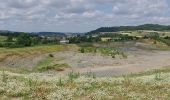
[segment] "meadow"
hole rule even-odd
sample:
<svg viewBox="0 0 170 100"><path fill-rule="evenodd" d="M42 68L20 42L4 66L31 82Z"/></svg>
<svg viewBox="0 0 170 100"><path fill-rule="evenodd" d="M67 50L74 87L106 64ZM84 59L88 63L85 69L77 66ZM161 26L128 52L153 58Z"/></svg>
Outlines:
<svg viewBox="0 0 170 100"><path fill-rule="evenodd" d="M48 100L119 100L132 100L136 99L141 100L149 100L153 99L166 100L170 99L170 70L168 69L164 69L162 70L157 70L146 72L144 73L146 74L135 74L127 75L116 77L107 77L99 78L92 74L88 73L85 75L81 75L78 73L70 73L67 75L61 75L59 76L51 74L34 73L28 74L21 74L13 73L6 71L0 71L0 98L1 100L12 99L26 99L31 100L29 99Z"/></svg>

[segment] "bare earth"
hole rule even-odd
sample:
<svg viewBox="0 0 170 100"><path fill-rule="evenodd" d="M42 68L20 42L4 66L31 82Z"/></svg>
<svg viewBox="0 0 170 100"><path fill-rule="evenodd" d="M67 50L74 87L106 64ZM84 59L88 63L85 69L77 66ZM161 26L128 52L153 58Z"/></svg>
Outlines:
<svg viewBox="0 0 170 100"><path fill-rule="evenodd" d="M154 69L162 68L163 67L170 66L170 52L169 50L165 50L153 49L151 48L157 48L150 45L142 43L129 43L123 45L121 50L123 50L126 54L127 52L128 57L127 59L117 56L114 59L109 56L104 56L99 54L83 53L79 53L78 51L74 50L59 52L53 52L54 58L54 62L53 60L52 64L61 64L65 63L69 65L71 68L65 69L65 71L61 72L56 72L54 73L66 74L72 71L79 72L83 74L90 72L95 73L95 75L100 76L112 76L126 74L140 72L149 70ZM48 56L48 54L41 54L31 55L29 54L25 56L19 55L15 55L9 56L2 61L0 62L0 66L17 67L28 67L32 68L36 66L39 61ZM54 71L50 71L51 74ZM126 47L124 46L129 45Z"/></svg>
<svg viewBox="0 0 170 100"><path fill-rule="evenodd" d="M63 55L61 54L68 55L71 57L66 57L68 58L61 61L69 64L72 65L72 68L66 71L66 73L72 71L83 73L91 72L98 76L109 76L120 75L125 74L138 72L161 68L170 65L170 51L154 51L150 52L146 51L137 51L135 52L128 55L130 56L126 59L123 59L119 58L113 59L110 57L106 57L97 55L87 54L74 54L71 56L71 52L58 53L55 55L61 55L59 56ZM77 61L81 61L82 62L77 62Z"/></svg>

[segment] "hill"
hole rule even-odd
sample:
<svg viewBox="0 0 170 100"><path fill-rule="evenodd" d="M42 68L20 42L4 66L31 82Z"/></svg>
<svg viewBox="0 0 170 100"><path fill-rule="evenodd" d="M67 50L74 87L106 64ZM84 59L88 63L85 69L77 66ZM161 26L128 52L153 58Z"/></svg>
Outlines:
<svg viewBox="0 0 170 100"><path fill-rule="evenodd" d="M64 32L20 32L14 31L4 30L0 30L0 35L3 36L7 36L12 35L13 36L17 36L21 33L29 33L31 35L45 36L51 37L55 36L56 37L64 37L69 36L67 37L72 37L80 35L85 35L82 33L78 33Z"/></svg>
<svg viewBox="0 0 170 100"><path fill-rule="evenodd" d="M102 27L92 31L91 31L86 34L93 34L101 32L114 32L123 31L127 31L142 30L150 30L159 31L170 30L170 26L155 24L143 24L145 25L133 26L123 26L109 27Z"/></svg>

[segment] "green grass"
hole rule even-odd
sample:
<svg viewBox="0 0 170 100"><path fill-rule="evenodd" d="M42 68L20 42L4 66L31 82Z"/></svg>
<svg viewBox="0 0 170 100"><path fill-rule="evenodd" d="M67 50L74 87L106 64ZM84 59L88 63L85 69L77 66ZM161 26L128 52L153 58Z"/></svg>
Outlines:
<svg viewBox="0 0 170 100"><path fill-rule="evenodd" d="M64 71L65 68L70 68L70 66L69 65L65 63L61 64L52 64L52 63L54 60L54 56L51 54L49 54L48 57L45 58L40 61L39 62L35 68L35 70L42 71L54 70L57 71Z"/></svg>
<svg viewBox="0 0 170 100"><path fill-rule="evenodd" d="M48 66L50 66L51 62L55 59L54 58L49 56L43 59L37 64L36 68L40 71L45 71L49 69Z"/></svg>

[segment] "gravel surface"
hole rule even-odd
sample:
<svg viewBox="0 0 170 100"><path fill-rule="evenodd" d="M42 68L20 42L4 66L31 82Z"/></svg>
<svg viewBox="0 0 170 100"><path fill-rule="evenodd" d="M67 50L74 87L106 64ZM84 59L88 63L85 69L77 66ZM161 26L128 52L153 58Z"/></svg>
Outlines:
<svg viewBox="0 0 170 100"><path fill-rule="evenodd" d="M144 71L148 70L155 69L167 66L170 66L170 51L160 50L146 49L147 48L145 44L141 43L138 43L134 44L133 42L132 46L124 46L119 48L124 51L128 56L127 60L118 56L117 56L113 60L113 58L109 56L105 56L98 54L84 53L80 53L76 51L70 51L56 52L52 53L54 56L54 61L50 64L64 64L64 63L68 64L71 68L66 70L62 72L56 72L58 73L62 73L64 74L72 71L79 72L83 74L88 72L92 72L96 74L98 76L108 76L119 75ZM39 61L48 56L48 54L40 54L32 55L28 54L23 56L19 55L14 55L10 56L3 60L3 62L0 62L0 66L19 67L32 67L36 66Z"/></svg>

